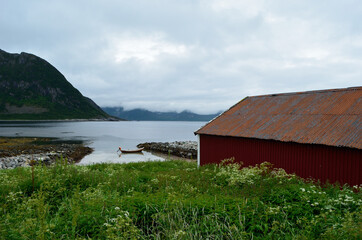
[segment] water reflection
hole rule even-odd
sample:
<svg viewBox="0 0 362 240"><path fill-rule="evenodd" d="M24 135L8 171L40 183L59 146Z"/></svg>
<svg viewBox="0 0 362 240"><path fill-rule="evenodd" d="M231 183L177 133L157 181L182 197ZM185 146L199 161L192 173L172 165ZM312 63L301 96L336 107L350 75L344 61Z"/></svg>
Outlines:
<svg viewBox="0 0 362 240"><path fill-rule="evenodd" d="M93 148L94 152L83 159L79 164L88 164L102 162L119 162L123 163L143 161L157 161L165 159L143 150L143 154L122 154L121 157L117 154L117 149L121 146L125 149L136 149L139 143L148 142L188 141L191 140L197 141L194 132L206 123L204 122L151 122L153 121L133 122L129 122L42 122L0 123L0 136L13 137L55 137L64 140L78 140L85 141L89 147Z"/></svg>

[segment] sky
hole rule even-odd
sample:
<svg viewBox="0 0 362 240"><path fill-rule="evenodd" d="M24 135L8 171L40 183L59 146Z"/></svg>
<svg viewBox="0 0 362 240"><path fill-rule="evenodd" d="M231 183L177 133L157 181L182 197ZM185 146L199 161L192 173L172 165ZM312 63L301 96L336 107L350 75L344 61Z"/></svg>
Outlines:
<svg viewBox="0 0 362 240"><path fill-rule="evenodd" d="M216 113L227 109L245 97L267 94L362 86L362 1L358 0L206 0L24 0L0 0L0 49L13 53L25 52L34 54L46 60L58 69L74 87L102 107L122 106L126 109L142 108L154 111L179 111L187 110L202 114Z"/></svg>

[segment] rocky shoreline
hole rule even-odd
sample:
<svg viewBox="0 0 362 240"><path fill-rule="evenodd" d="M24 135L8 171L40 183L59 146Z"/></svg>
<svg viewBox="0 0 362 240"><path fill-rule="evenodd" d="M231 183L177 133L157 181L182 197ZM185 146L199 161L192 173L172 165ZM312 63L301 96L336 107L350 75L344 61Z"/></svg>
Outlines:
<svg viewBox="0 0 362 240"><path fill-rule="evenodd" d="M161 153L180 157L190 159L196 160L197 158L197 152L198 146L197 141L177 141L173 142L149 142L138 144L137 147L141 148L145 148L145 150L157 152Z"/></svg>
<svg viewBox="0 0 362 240"><path fill-rule="evenodd" d="M81 142L77 141L69 142L60 141L56 139L46 138L10 138L0 137L0 169L12 169L18 167L29 166L32 164L38 164L49 165L53 164L61 159L67 159L68 163L75 163L80 161L85 156L91 153L94 150L86 146ZM164 154L164 156L176 156L183 159L197 160L197 150L198 146L196 141L176 141L174 142L149 142L138 144L137 147L142 148L151 152Z"/></svg>
<svg viewBox="0 0 362 240"><path fill-rule="evenodd" d="M23 166L28 166L31 164L39 164L50 165L61 159L67 159L68 163L72 163L79 162L85 155L89 154L94 150L77 141L69 142L59 141L55 139L45 138L0 138L0 169L10 169Z"/></svg>

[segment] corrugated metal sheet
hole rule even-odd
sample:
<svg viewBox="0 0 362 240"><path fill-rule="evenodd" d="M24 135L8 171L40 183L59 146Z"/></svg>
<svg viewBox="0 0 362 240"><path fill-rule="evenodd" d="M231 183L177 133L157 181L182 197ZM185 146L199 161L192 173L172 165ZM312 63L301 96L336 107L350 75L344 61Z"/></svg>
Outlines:
<svg viewBox="0 0 362 240"><path fill-rule="evenodd" d="M215 119L197 131L196 134L204 134L222 136L229 136L251 138L276 140L286 142L292 142L314 144L320 144L332 146L339 146L362 149L362 125L361 121L362 103L362 87L291 93L267 95L251 97L246 98L235 105Z"/></svg>
<svg viewBox="0 0 362 240"><path fill-rule="evenodd" d="M204 135L200 135L200 154L201 158L200 163L202 165L213 163L219 163L224 159L234 157L236 162L243 162L243 166L248 166L262 163L266 161L271 163L277 168L282 168L288 173L294 173L303 178L312 178L321 180L321 182L328 182L333 183L338 182L342 184L348 183L352 186L362 184L362 151L357 149L342 147L337 148L329 146L313 144L285 143L279 141L218 136Z"/></svg>

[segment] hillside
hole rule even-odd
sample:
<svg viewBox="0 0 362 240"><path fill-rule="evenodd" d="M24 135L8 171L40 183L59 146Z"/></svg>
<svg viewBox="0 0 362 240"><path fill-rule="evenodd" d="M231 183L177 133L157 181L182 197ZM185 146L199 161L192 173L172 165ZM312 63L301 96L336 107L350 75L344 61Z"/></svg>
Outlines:
<svg viewBox="0 0 362 240"><path fill-rule="evenodd" d="M110 119L110 116L107 114L90 99L83 96L77 89L73 87L59 71L48 62L32 54L27 53L13 54L0 50L0 120L43 120L66 119Z"/></svg>
<svg viewBox="0 0 362 240"><path fill-rule="evenodd" d="M201 115L187 111L184 111L180 113L174 112L153 112L148 110L142 109L124 110L124 107L104 107L103 110L109 114L118 117L129 120L150 121L209 121L218 115L218 114Z"/></svg>

